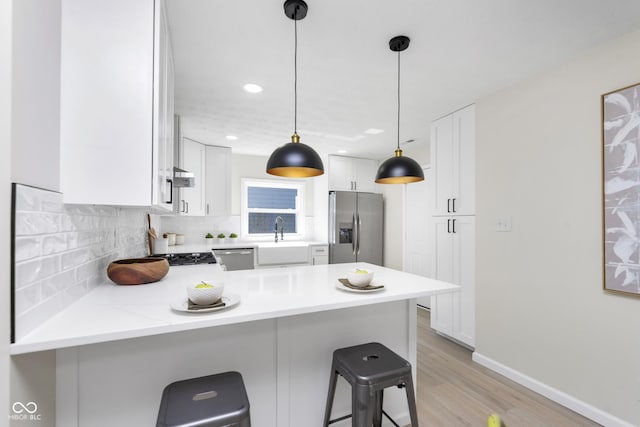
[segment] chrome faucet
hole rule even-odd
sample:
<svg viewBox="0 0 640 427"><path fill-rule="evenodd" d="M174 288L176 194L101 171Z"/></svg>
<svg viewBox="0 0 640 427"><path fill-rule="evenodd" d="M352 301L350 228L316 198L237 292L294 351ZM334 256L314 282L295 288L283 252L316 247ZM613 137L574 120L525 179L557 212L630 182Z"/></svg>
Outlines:
<svg viewBox="0 0 640 427"><path fill-rule="evenodd" d="M281 216L277 216L275 220L275 227L274 232L275 230L275 238L274 240L277 244L278 240L278 231L280 228L280 240L285 240L283 239L284 225L284 220Z"/></svg>

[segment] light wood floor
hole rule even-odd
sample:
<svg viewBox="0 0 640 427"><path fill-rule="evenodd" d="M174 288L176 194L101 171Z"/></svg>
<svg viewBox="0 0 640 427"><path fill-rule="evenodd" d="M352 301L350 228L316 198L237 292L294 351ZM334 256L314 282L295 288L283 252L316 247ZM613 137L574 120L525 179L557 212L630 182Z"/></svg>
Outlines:
<svg viewBox="0 0 640 427"><path fill-rule="evenodd" d="M430 327L429 311L418 308L418 340L417 363L418 388L417 403L420 426L437 427L449 427L462 426L485 427L489 414L494 413L499 415L506 427L556 427L595 426L599 425L570 410L563 407L472 361L470 351L438 335Z"/></svg>

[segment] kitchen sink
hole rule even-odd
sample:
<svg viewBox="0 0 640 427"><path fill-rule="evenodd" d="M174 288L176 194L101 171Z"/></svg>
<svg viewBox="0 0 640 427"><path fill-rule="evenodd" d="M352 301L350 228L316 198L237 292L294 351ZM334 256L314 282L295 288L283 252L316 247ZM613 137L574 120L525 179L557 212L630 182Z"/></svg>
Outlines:
<svg viewBox="0 0 640 427"><path fill-rule="evenodd" d="M264 242L258 243L258 255L257 264L262 265L287 264L304 264L308 263L308 242L296 241L281 241L279 242Z"/></svg>

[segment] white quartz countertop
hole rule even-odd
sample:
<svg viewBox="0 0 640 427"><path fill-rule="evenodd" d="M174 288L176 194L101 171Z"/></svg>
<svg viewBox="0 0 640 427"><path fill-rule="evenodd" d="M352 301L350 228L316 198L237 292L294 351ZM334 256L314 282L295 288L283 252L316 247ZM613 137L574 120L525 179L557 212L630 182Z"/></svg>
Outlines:
<svg viewBox="0 0 640 427"><path fill-rule="evenodd" d="M381 303L434 295L458 290L459 286L387 268L364 263L354 263L236 271L221 271L217 265L171 266L169 273L160 282L134 286L120 286L109 282L100 286L74 303L19 341L11 345L11 354L19 354L203 328ZM237 294L241 303L223 310L203 313L189 313L172 310L170 303L187 299L185 287L201 280L225 283L224 294ZM338 289L338 278L346 277L346 271L356 267L374 271L374 284L384 284L384 290L368 293L357 293Z"/></svg>
<svg viewBox="0 0 640 427"><path fill-rule="evenodd" d="M179 253L202 252L210 251L214 249L251 248L266 247L288 247L295 246L304 247L322 245L327 245L327 242L311 241L302 241L290 240L280 241L276 243L272 240L268 241L246 241L240 240L232 241L227 239L224 243L219 243L217 239L214 239L214 242L210 245L205 244L204 241L200 244L192 244L174 245L168 246L168 253Z"/></svg>

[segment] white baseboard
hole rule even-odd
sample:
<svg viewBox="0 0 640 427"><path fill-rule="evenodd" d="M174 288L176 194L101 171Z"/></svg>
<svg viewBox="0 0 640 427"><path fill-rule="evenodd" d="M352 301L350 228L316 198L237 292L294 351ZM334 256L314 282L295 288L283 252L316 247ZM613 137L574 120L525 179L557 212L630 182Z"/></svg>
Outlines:
<svg viewBox="0 0 640 427"><path fill-rule="evenodd" d="M543 396L584 416L604 426L611 427L634 427L634 425L612 415L574 397L515 370L483 355L473 351L472 359L476 362Z"/></svg>

